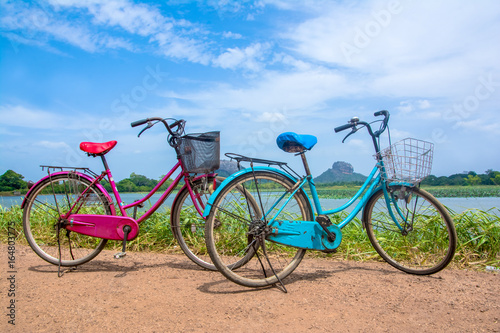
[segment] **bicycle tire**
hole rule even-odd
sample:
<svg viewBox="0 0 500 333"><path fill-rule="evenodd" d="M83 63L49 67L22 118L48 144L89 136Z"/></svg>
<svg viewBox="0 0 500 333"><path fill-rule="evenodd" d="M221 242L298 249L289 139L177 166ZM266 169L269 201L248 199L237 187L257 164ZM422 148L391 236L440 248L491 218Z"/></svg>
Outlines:
<svg viewBox="0 0 500 333"><path fill-rule="evenodd" d="M224 187L215 199L210 213L207 219L205 232L207 244L207 249L214 264L223 275L233 282L248 287L262 287L275 284L285 278L294 271L303 258L306 250L275 243L264 238L263 233L258 234L253 232L260 229L265 229L266 220L262 218L262 212L269 212L268 217L277 212L277 208L270 209L278 196L289 190L295 185L293 181L278 173L267 171L257 171L243 174L237 177ZM277 220L311 220L313 215L309 202L301 189L296 193L283 211L277 216ZM235 267L232 263L244 258L246 262L242 267ZM254 201L258 207L253 207L249 202ZM259 192L256 191L256 181L259 186Z"/></svg>
<svg viewBox="0 0 500 333"><path fill-rule="evenodd" d="M427 275L436 273L445 268L453 258L456 249L457 241L456 231L452 220L445 207L434 197L423 189L398 186L388 186L388 191L391 199L398 201L397 205L409 223L405 225L403 218L395 212L398 222L406 231L401 231L390 216L382 188L374 193L368 202L363 213L363 219L369 239L378 254L387 262L394 267L407 273L419 275ZM393 203L390 208L395 211Z"/></svg>
<svg viewBox="0 0 500 333"><path fill-rule="evenodd" d="M205 219L200 216L193 203L188 188L184 187L178 194L172 206L170 223L173 234L182 250L189 259L201 267L210 270L216 271L217 269L212 263L206 250L205 235ZM210 178L197 180L191 184L192 191L202 202L201 208L204 208L208 199L213 191L213 185L214 178L219 185L225 178L219 177L208 177Z"/></svg>
<svg viewBox="0 0 500 333"><path fill-rule="evenodd" d="M30 246L38 256L51 264L65 266L78 266L91 260L97 256L106 245L108 240L75 233L62 228L57 234L57 226L60 216L65 213L82 191L89 187L89 194L84 201L81 201L82 205L77 212L81 214L98 214L111 215L110 204L102 191L85 178L80 177L77 173L69 173L55 175L47 178L38 184L27 197L23 212L23 228L25 236ZM60 261L59 254L58 237L60 244ZM59 192L54 195L54 191Z"/></svg>

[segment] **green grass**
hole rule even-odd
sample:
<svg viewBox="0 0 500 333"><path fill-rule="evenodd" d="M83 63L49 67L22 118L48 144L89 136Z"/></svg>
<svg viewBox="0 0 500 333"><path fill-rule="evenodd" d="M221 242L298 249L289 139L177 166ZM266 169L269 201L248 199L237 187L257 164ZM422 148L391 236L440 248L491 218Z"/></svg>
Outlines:
<svg viewBox="0 0 500 333"><path fill-rule="evenodd" d="M479 210L468 210L460 214L452 213L458 237L458 244L454 262L461 267L469 267L491 265L498 267L500 266L500 209L494 208L487 211Z"/></svg>
<svg viewBox="0 0 500 333"><path fill-rule="evenodd" d="M500 209L495 208L487 211L473 209L460 213L451 212L456 227L458 238L458 244L456 254L451 265L455 267L466 269L484 269L485 265L500 266ZM170 227L170 210L157 212L142 224L138 237L133 241L128 243L128 251L153 251L158 252L181 253ZM376 260L380 262L380 258L371 245L360 221L356 219L342 230L343 239L337 253L331 254L309 251L310 255L318 257L329 257L365 261ZM28 245L22 231L22 211L19 206L15 206L10 209L0 207L0 242L7 243L7 227L10 221L15 221L17 235L16 244ZM108 246L119 250L122 242L110 241ZM338 213L332 218L332 222L337 223L346 216ZM199 242L199 248L202 253L206 253L205 242ZM183 214L182 219L194 218L188 214ZM234 248L234 244L227 242L227 248Z"/></svg>

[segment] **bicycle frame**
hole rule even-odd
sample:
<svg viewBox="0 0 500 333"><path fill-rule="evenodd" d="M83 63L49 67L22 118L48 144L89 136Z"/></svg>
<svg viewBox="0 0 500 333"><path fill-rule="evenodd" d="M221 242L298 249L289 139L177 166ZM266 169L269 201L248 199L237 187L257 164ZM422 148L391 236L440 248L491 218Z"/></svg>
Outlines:
<svg viewBox="0 0 500 333"><path fill-rule="evenodd" d="M385 171L382 159L378 160L365 182L353 197L345 204L337 208L329 210L324 210L321 206L315 183L311 175L298 179L281 170L267 166L252 167L241 170L227 178L217 189L210 198L206 206L204 213L204 218L209 215L213 202L219 193L230 181L244 174L262 171L266 171L281 174L297 184L292 192L285 192L274 202L272 206L267 208L267 212L263 212L262 218L267 220L267 225L274 229L273 234L268 236L270 240L287 245L304 248L320 250L325 250L325 244L317 241L311 241L311 236L303 237L307 234L324 233L323 229L319 227L318 221L276 221L277 217L297 192L304 188L307 183L311 191L312 202L309 195L306 196L313 211L314 215L331 215L343 211L352 205L356 200L360 200L350 214L337 225L333 224L328 229L337 235L337 239L333 247L337 247L340 243L342 236L340 230L352 221L358 213L362 210L373 195L382 188L387 206L391 216L395 224L400 230L404 229L398 221L396 214L404 221L406 220L398 206L396 200L393 199L387 189L387 183L384 179L383 174ZM398 184L405 185L403 182Z"/></svg>
<svg viewBox="0 0 500 333"><path fill-rule="evenodd" d="M201 217L204 207L200 207L201 203L192 190L189 179L190 175L184 169L180 160L174 165L174 166L151 191L146 196L139 200L130 204L125 205L122 201L118 190L112 176L111 172L109 168L99 177L93 181L98 182L106 175L110 183L114 195L119 206L122 216L128 216L127 211L126 210L131 208L138 207L146 201L150 199L169 178L181 167L181 171L179 174L164 192L158 200L139 218L135 220L139 224L148 218L159 208L180 182L183 177L185 180L185 187L187 187L194 205ZM201 175L193 179L194 180L210 177L215 177L215 174L208 174L206 175Z"/></svg>
<svg viewBox="0 0 500 333"><path fill-rule="evenodd" d="M82 192L68 212L63 216L66 218L73 213L78 206L81 200L92 186L96 186L104 193L110 204L112 215L117 215L117 211L114 205L111 197L105 189L100 183L103 179L107 178L111 186L113 194L119 207L118 208L121 216L130 218L126 210L130 208L138 207L146 201L151 198L168 179L181 167L181 172L169 186L157 201L138 219L132 218L138 225L152 215L163 203L173 191L175 187L179 184L182 178L186 180L183 188L187 187L191 198L198 213L202 216L204 207L202 205L200 198L197 198L190 184L190 174L185 172L180 159L174 166L152 190L143 198L126 206L122 201L119 192L113 178L111 171L105 162L106 170L94 177L88 175L82 172L72 171L76 176L84 178L92 183ZM23 208L30 195L31 189L37 188L35 183L26 195L21 206ZM41 179L38 183L46 179L62 173L67 173L67 171L63 171L50 174L50 168L49 175ZM193 180L217 176L212 173L211 174L201 175L194 178ZM52 168L61 168L59 167L49 167ZM73 169L82 169L80 168L70 168Z"/></svg>
<svg viewBox="0 0 500 333"><path fill-rule="evenodd" d="M342 222L338 224L338 228L343 228L361 211L375 191L380 187L381 181L381 175L376 173L379 169L378 165L376 165L362 186L352 198L345 204L337 208L329 210L323 210L319 200L319 198L314 181L312 176L305 177L299 188L302 188L308 182L314 205L316 215L330 215L341 212L349 207L357 200L361 197L361 199L352 211ZM368 189L365 194L366 187Z"/></svg>
<svg viewBox="0 0 500 333"><path fill-rule="evenodd" d="M393 207L394 207L401 218L405 219L394 200L390 196L387 190L386 182L382 178L381 174L376 172L383 168L383 162L379 161L361 187L349 201L343 205L337 208L325 211L321 206L315 184L312 176L308 176L303 179L297 190L301 189L308 182L314 205L316 216L321 215L331 215L343 211L352 205L356 200L361 199L348 216L337 225L341 229L351 222L355 217L365 206L368 201L375 192L381 188L383 189L384 195L387 205L388 210L393 220L399 229L403 231L403 228L398 221L394 214ZM296 191L294 191L283 205L277 214L283 209Z"/></svg>

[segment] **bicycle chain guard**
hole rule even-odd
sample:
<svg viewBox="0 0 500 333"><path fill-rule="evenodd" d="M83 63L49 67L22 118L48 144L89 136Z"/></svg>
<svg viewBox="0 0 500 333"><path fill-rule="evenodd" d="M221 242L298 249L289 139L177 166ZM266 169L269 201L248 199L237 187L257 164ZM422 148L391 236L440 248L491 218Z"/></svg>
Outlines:
<svg viewBox="0 0 500 333"><path fill-rule="evenodd" d="M123 228L128 225L131 229L126 240L132 240L138 235L139 227L136 221L129 217L106 215L78 214L71 214L66 220L65 218L63 225L65 229L89 236L111 240L124 240L124 233Z"/></svg>
<svg viewBox="0 0 500 333"><path fill-rule="evenodd" d="M297 221L281 220L279 221L274 221L269 226L271 229L271 233L266 238L271 241L281 244L299 248L331 252L337 248L340 244L342 239L341 229L337 225L333 224L327 227L329 231L335 235L335 239L332 243L328 239L328 235L316 221Z"/></svg>

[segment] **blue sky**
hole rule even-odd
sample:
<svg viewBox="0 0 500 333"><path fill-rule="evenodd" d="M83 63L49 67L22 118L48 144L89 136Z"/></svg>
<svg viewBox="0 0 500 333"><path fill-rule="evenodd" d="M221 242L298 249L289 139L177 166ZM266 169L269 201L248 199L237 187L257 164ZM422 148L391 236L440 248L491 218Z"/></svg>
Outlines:
<svg viewBox="0 0 500 333"><path fill-rule="evenodd" d="M24 175L26 180L37 180L43 175L39 164L87 166L98 172L102 169L99 160L90 158L79 150L79 142L118 140L118 146L106 156L117 180L126 178L133 172L155 179L169 170L175 159L174 151L167 145L165 131L158 126L137 138L138 129L129 127L132 121L152 116L182 118L187 120L187 132L221 131L221 151L286 161L302 172L299 158L279 150L274 140L281 132L290 131L318 136L318 143L308 155L312 173L316 177L338 160L351 162L356 172L368 174L374 163L370 139L363 131L341 144L343 136L332 130L354 116L371 121L376 110L386 109L391 112L390 128L393 142L408 136L435 142L434 175L445 175L472 170L481 173L488 169L500 170L500 1L330 1L322 0L198 1L58 0L25 2L0 0L0 174L10 169Z"/></svg>

